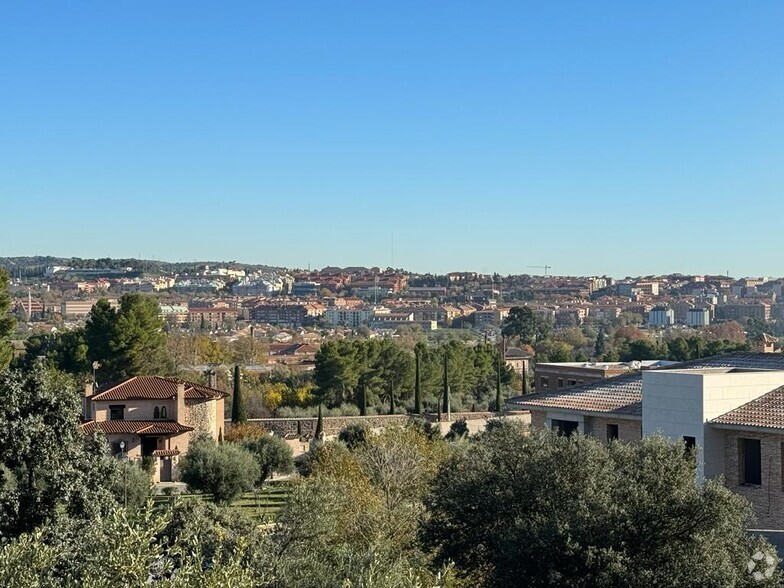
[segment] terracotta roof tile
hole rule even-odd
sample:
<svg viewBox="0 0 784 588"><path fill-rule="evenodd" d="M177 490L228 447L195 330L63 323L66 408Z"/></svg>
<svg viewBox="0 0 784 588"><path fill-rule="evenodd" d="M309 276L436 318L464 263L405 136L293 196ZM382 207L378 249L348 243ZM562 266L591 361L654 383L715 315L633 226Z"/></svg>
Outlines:
<svg viewBox="0 0 784 588"><path fill-rule="evenodd" d="M765 428L784 429L784 386L773 390L758 398L712 420L712 423Z"/></svg>
<svg viewBox="0 0 784 588"><path fill-rule="evenodd" d="M155 457L176 456L180 455L180 451L175 449L173 450L155 450L152 452L152 456Z"/></svg>
<svg viewBox="0 0 784 588"><path fill-rule="evenodd" d="M154 421L130 420L109 420L97 422L90 421L81 425L84 433L88 435L98 430L106 434L126 434L149 435L160 435L186 432L194 430L193 427L189 427L181 424L175 421L166 421L162 420Z"/></svg>
<svg viewBox="0 0 784 588"><path fill-rule="evenodd" d="M178 383L183 383L185 387L185 399L202 399L217 399L227 397L226 393L203 385L175 378L156 376L136 376L102 391L93 396L91 400L110 400L149 399L168 399L176 397Z"/></svg>
<svg viewBox="0 0 784 588"><path fill-rule="evenodd" d="M642 372L634 372L559 391L543 392L511 398L506 402L518 408L525 409L544 409L549 408L576 411L609 413L642 417ZM720 368L739 369L784 370L784 353L735 352L701 359L678 363L659 368L659 370Z"/></svg>

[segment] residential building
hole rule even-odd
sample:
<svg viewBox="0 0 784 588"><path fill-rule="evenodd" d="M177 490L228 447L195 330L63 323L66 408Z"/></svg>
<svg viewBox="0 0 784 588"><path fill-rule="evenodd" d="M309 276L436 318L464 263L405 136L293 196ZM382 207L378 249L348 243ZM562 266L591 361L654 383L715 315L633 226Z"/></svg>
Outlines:
<svg viewBox="0 0 784 588"><path fill-rule="evenodd" d="M511 399L506 403L514 409L529 409L533 426L550 428L566 434L577 431L607 440L635 441L647 435L662 434L695 450L697 480L722 475L727 486L751 501L760 528L784 528L784 382L784 353L739 352L630 373L564 390L549 390Z"/></svg>
<svg viewBox="0 0 784 588"><path fill-rule="evenodd" d="M648 326L669 326L675 324L675 315L674 310L664 307L656 307L649 311L648 316Z"/></svg>
<svg viewBox="0 0 784 588"><path fill-rule="evenodd" d="M710 311L706 308L692 308L687 310L686 320L686 324L691 327L700 327L710 325Z"/></svg>
<svg viewBox="0 0 784 588"><path fill-rule="evenodd" d="M352 328L356 328L362 325L367 325L374 314L375 308L359 308L329 307L324 313L324 317L327 323L331 325L340 325Z"/></svg>
<svg viewBox="0 0 784 588"><path fill-rule="evenodd" d="M90 314L92 307L99 301L96 299L90 299L86 300L66 300L61 303L61 315L65 318L83 318ZM111 307L116 309L119 305L116 299L109 299L108 301Z"/></svg>
<svg viewBox="0 0 784 588"><path fill-rule="evenodd" d="M91 382L85 386L83 432L88 435L98 431L105 434L113 455L122 455L134 462L147 458L154 461L153 475L156 482L178 480L178 460L186 454L191 440L197 435L204 434L216 440L222 438L224 422L224 400L229 394L212 387L173 378L154 376L137 376L103 389L94 390Z"/></svg>
<svg viewBox="0 0 784 588"><path fill-rule="evenodd" d="M534 386L536 392L564 389L596 382L636 370L657 368L675 363L670 361L660 360L647 360L643 361L621 362L542 362L536 363L534 370Z"/></svg>

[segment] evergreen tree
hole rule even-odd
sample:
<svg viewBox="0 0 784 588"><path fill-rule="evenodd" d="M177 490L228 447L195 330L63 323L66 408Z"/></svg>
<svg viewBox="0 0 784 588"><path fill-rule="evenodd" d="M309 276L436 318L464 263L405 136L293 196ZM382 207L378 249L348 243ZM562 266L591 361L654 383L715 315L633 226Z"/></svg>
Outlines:
<svg viewBox="0 0 784 588"><path fill-rule="evenodd" d="M414 409L415 414L422 414L422 402L421 379L421 358L419 349L416 349L415 354L415 386Z"/></svg>
<svg viewBox="0 0 784 588"><path fill-rule="evenodd" d="M390 414L395 414L396 407L395 406L395 397L394 390L390 382Z"/></svg>
<svg viewBox="0 0 784 588"><path fill-rule="evenodd" d="M597 335L594 352L595 357L600 358L604 354L605 350L606 340L606 336L603 328L600 328Z"/></svg>
<svg viewBox="0 0 784 588"><path fill-rule="evenodd" d="M11 361L13 354L11 345L8 339L15 329L15 320L7 314L11 306L11 298L8 290L9 284L9 275L5 269L0 269L0 372L8 367Z"/></svg>
<svg viewBox="0 0 784 588"><path fill-rule="evenodd" d="M360 395L359 402L360 416L367 416L367 392L364 377L362 377L360 381L359 391Z"/></svg>
<svg viewBox="0 0 784 588"><path fill-rule="evenodd" d="M318 439L323 431L323 424L322 405L323 404L319 403L317 421L315 433L315 438Z"/></svg>
<svg viewBox="0 0 784 588"><path fill-rule="evenodd" d="M449 372L448 353L445 349L444 358L443 385L443 404L442 411L447 414L447 417L449 417L450 409L450 405Z"/></svg>
<svg viewBox="0 0 784 588"><path fill-rule="evenodd" d="M233 397L232 402L232 424L241 424L247 422L247 411L241 389L240 369L239 365L235 365L234 372Z"/></svg>
<svg viewBox="0 0 784 588"><path fill-rule="evenodd" d="M496 411L501 412L502 410L502 403L501 380L501 360L500 355L497 361L496 395Z"/></svg>

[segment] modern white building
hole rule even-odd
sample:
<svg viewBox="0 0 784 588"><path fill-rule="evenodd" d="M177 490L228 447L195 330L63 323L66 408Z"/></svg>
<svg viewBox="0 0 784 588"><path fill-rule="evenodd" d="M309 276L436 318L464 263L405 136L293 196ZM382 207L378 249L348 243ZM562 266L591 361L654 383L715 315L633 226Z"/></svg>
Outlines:
<svg viewBox="0 0 784 588"><path fill-rule="evenodd" d="M695 327L700 327L710 325L710 311L705 308L691 308L687 310L686 323L688 326Z"/></svg>
<svg viewBox="0 0 784 588"><path fill-rule="evenodd" d="M675 317L674 310L668 308L658 307L651 310L648 315L648 326L664 326L673 325L675 322Z"/></svg>

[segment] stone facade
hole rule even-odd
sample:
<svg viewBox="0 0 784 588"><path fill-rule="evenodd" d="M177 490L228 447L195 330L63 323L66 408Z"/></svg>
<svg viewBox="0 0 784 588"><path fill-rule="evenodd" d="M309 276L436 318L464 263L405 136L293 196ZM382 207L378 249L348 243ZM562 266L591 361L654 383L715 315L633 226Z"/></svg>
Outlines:
<svg viewBox="0 0 784 588"><path fill-rule="evenodd" d="M642 437L642 428L641 421L636 419L617 419L602 417L584 416L584 434L593 436L602 440L607 440L607 425L613 424L618 426L618 439L622 441L639 441ZM531 410L531 424L533 428L547 428L547 415L546 411L539 411Z"/></svg>
<svg viewBox="0 0 784 588"><path fill-rule="evenodd" d="M621 419L617 419L598 417L585 417L585 433L602 440L607 440L607 425L618 425L618 439L625 442L638 441L642 438L642 424L640 420Z"/></svg>
<svg viewBox="0 0 784 588"><path fill-rule="evenodd" d="M749 500L753 506L756 517L756 523L760 528L771 529L784 529L784 480L782 467L784 459L784 434L762 433L747 431L734 431L726 430L724 435L725 481L727 487ZM739 439L760 439L762 485L758 486L741 484Z"/></svg>

